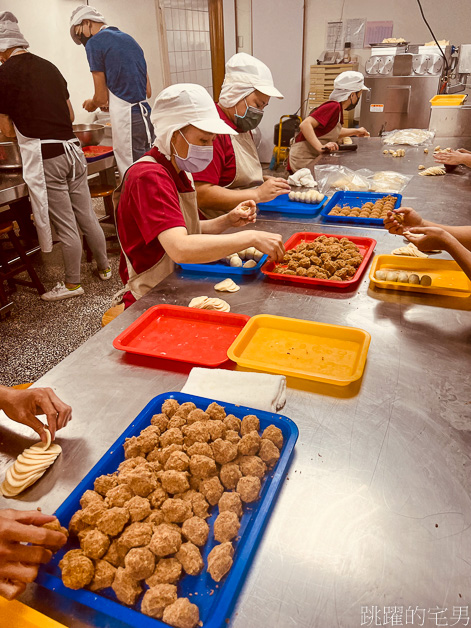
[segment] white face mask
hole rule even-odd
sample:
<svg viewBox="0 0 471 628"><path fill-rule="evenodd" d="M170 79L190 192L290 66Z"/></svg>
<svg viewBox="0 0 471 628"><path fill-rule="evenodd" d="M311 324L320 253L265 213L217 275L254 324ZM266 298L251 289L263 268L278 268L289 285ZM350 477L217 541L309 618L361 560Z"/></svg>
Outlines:
<svg viewBox="0 0 471 628"><path fill-rule="evenodd" d="M175 160L178 167L181 170L192 173L200 172L206 169L213 159L213 146L201 146L190 144L183 134L179 129L180 134L189 145L187 157L183 158L179 156L175 148L172 144L174 150Z"/></svg>

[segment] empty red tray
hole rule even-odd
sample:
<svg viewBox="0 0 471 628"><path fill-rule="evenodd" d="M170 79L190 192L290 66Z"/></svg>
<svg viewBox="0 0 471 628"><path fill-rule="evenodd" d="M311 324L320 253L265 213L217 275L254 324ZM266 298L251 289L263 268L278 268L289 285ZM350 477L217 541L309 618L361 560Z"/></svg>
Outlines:
<svg viewBox="0 0 471 628"><path fill-rule="evenodd" d="M245 315L197 309L173 305L158 305L150 308L113 340L113 346L117 349L136 354L192 363L208 367L218 367L229 359L226 352L250 318Z"/></svg>
<svg viewBox="0 0 471 628"><path fill-rule="evenodd" d="M364 237L350 237L346 235L304 232L299 232L293 234L285 244L285 249L288 250L294 248L303 241L310 242L323 235L329 237L346 238L358 246L360 250L363 260L352 279L345 281L336 281L291 275L285 275L272 272L276 264L271 261L267 262L262 266L261 270L264 274L272 279L295 283L300 283L310 285L314 287L351 288L358 283L368 264L373 254L377 242L373 239Z"/></svg>

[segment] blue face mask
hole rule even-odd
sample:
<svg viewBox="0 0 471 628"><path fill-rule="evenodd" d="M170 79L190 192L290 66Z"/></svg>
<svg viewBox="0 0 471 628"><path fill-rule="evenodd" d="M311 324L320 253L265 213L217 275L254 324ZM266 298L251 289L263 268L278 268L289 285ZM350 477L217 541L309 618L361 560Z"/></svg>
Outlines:
<svg viewBox="0 0 471 628"><path fill-rule="evenodd" d="M180 134L188 144L188 153L186 158L183 158L178 155L174 146L172 145L175 151L175 160L178 167L181 170L192 173L200 172L206 169L213 159L213 146L201 146L190 144L181 131L179 131Z"/></svg>
<svg viewBox="0 0 471 628"><path fill-rule="evenodd" d="M263 112L256 108L248 105L245 99L244 100L246 106L246 110L243 116L238 115L235 111L235 123L238 129L239 129L243 132L254 130L260 123L263 116Z"/></svg>

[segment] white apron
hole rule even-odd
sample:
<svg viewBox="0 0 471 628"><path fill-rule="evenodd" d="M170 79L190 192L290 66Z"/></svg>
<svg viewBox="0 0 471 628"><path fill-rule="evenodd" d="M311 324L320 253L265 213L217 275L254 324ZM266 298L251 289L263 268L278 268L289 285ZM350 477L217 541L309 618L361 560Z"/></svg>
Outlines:
<svg viewBox="0 0 471 628"><path fill-rule="evenodd" d="M139 105L146 129L149 146L151 146L152 142L149 114L147 108L143 105L148 101L144 100L137 103L129 103L118 97L109 90L109 109L112 131L113 149L119 172L122 179L127 169L133 164L132 143L132 109L134 105Z"/></svg>
<svg viewBox="0 0 471 628"><path fill-rule="evenodd" d="M68 140L43 140L27 137L21 134L18 128L14 125L22 159L23 169L22 176L28 187L35 225L41 250L46 253L52 251L53 243L48 208L48 198L41 149L41 144L62 144L66 155L73 168L73 179L75 179L75 173L76 159L82 167L81 157L82 153L79 140L75 138Z"/></svg>
<svg viewBox="0 0 471 628"><path fill-rule="evenodd" d="M302 168L309 168L312 164L313 160L318 157L321 153L314 148L306 139L304 141L293 143L289 151L289 161L290 169L295 172ZM342 125L340 121L341 113L340 111L338 124L328 133L322 136L318 137L319 141L324 145L330 142L337 142L342 129Z"/></svg>
<svg viewBox="0 0 471 628"><path fill-rule="evenodd" d="M146 294L174 271L175 265L166 252L161 259L152 267L140 273L135 271L120 242L121 250L125 258L128 274L128 281L124 289L130 291L135 299L137 300ZM188 234L192 235L201 233L201 229L197 205L196 190L192 192L182 193L178 193L180 208L184 218ZM117 222L118 206L121 193L127 172L126 170L123 180L113 194L113 201L115 209L116 222ZM157 163L153 157L149 156L145 156L134 163L145 162ZM194 183L190 174L186 173L192 184ZM117 228L118 238L119 241L119 233Z"/></svg>
<svg viewBox="0 0 471 628"><path fill-rule="evenodd" d="M263 183L263 172L253 138L250 131L231 136L232 146L235 154L236 172L235 176L232 182L225 187L228 189L240 190L245 189L253 189L259 186ZM206 218L211 219L227 213L225 210L214 208L209 209L199 210L204 214Z"/></svg>

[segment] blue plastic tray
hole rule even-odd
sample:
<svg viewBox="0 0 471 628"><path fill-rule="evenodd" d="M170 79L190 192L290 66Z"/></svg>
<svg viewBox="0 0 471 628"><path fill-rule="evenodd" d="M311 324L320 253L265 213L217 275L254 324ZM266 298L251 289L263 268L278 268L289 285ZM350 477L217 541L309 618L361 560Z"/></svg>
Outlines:
<svg viewBox="0 0 471 628"><path fill-rule="evenodd" d="M382 193L341 191L337 191L331 198L320 214L322 218L323 222L341 223L345 224L364 225L377 226L384 227L383 220L375 218L366 218L342 216L332 216L328 215L332 208L336 205L348 205L351 207L360 207L367 202L374 202L378 199L388 196L396 197L395 210L401 206L402 199L402 195L393 193L389 194Z"/></svg>
<svg viewBox="0 0 471 628"><path fill-rule="evenodd" d="M270 201L262 203L258 203L257 206L261 212L274 212L288 214L308 215L313 217L317 215L327 199L326 195L320 203L316 204L305 203L297 201L289 201L289 193L281 195Z"/></svg>
<svg viewBox="0 0 471 628"><path fill-rule="evenodd" d="M218 584L204 571L198 576L186 575L178 584L178 595L187 597L200 608L200 618L206 628L220 628L229 617L261 539L262 534L279 492L291 460L298 435L298 429L295 423L285 416L265 412L246 407L219 402L229 412L242 419L246 414L255 414L259 417L261 430L270 424L276 425L283 433L284 442L279 461L263 482L259 501L245 506L238 537L239 541L234 542L234 564L227 576ZM58 564L65 552L78 547L77 542L70 540L62 550L55 555L50 563L41 567L37 581L42 586L110 617L117 619L134 627L145 628L168 628L168 624L144 615L138 609L141 601L134 607L128 607L118 602L111 587L95 594L87 590L71 590L63 585ZM67 526L74 512L80 508L79 500L86 489L93 489L95 477L114 472L124 459L123 443L125 439L137 434L148 425L153 414L160 413L163 402L170 397L181 403L190 401L203 410L214 400L180 393L166 393L153 398L68 497L55 513L62 525ZM207 521L210 527L209 541L201 551L206 566L208 553L216 543L213 536L213 524L218 512L214 506L211 517Z"/></svg>
<svg viewBox="0 0 471 628"><path fill-rule="evenodd" d="M181 264L180 266L183 271L187 273L193 273L201 275L216 275L237 276L252 275L258 273L267 259L268 255L263 255L257 264L257 265L251 268L233 267L219 262L203 264Z"/></svg>

